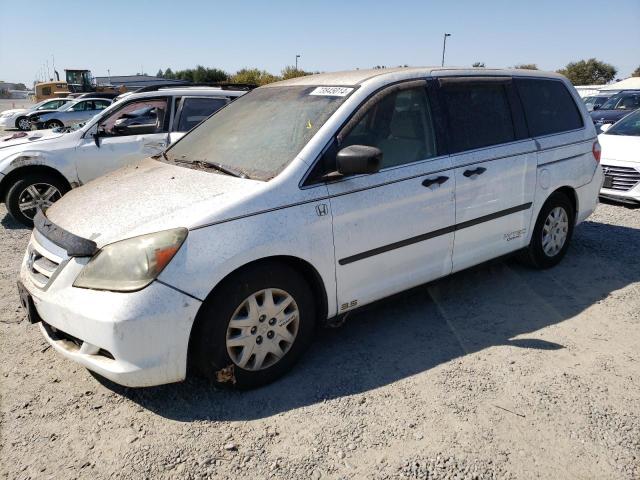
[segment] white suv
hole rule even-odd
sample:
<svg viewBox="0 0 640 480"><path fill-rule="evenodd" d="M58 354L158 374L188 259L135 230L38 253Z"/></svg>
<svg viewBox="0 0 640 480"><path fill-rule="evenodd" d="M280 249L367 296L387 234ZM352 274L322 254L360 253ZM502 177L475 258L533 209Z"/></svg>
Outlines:
<svg viewBox="0 0 640 480"><path fill-rule="evenodd" d="M46 208L72 188L83 184L105 173L149 156L160 154L167 146L210 115L237 97L244 94L247 90L215 87L182 87L178 88L164 88L132 94L110 106L88 121L80 128L15 133L0 140L0 201L4 201L10 214L21 223L31 226L37 208ZM83 98L76 103L86 102Z"/></svg>
<svg viewBox="0 0 640 480"><path fill-rule="evenodd" d="M217 382L248 388L270 382L290 368L310 343L316 324L341 318L355 308L505 254L520 251L533 266L547 269L560 261L569 246L574 226L594 212L602 179L595 128L575 89L561 75L528 71L404 68L323 74L294 79L258 88L212 116L168 149L164 155L109 174L71 193L36 218L35 227L21 270L19 288L29 316L59 353L116 382L132 387L182 381L190 368Z"/></svg>

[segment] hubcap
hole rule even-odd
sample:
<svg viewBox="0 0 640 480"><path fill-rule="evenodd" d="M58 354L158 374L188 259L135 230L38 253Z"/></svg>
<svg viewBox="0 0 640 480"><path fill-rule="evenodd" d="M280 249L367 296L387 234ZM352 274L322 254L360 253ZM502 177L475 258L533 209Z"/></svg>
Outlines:
<svg viewBox="0 0 640 480"><path fill-rule="evenodd" d="M28 119L24 118L21 118L18 123L18 127L23 130L28 130L30 127L30 123Z"/></svg>
<svg viewBox="0 0 640 480"><path fill-rule="evenodd" d="M38 208L45 209L50 206L62 196L59 190L55 187L46 183L37 183L29 186L22 191L19 196L19 208L22 214L31 220L35 215Z"/></svg>
<svg viewBox="0 0 640 480"><path fill-rule="evenodd" d="M236 365L246 370L256 371L268 368L279 362L290 349L295 341L299 327L299 311L296 303L292 296L283 290L273 288L259 291L247 297L235 311L230 320L226 335L226 345L229 356Z"/></svg>
<svg viewBox="0 0 640 480"><path fill-rule="evenodd" d="M552 257L558 254L565 244L568 234L569 225L568 216L565 210L561 207L555 207L549 214L545 221L542 231L542 245L544 252L548 257Z"/></svg>

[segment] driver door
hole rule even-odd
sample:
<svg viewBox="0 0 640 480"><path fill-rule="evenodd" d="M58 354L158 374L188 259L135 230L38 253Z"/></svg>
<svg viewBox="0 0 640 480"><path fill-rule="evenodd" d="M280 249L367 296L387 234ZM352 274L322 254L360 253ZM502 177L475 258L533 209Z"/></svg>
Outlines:
<svg viewBox="0 0 640 480"><path fill-rule="evenodd" d="M85 183L108 172L148 157L160 154L167 147L168 143L170 112L169 108L170 102L168 97L154 97L129 101L98 122L97 127L97 141L95 136L87 133L80 143L76 150L76 164L77 172L80 183Z"/></svg>

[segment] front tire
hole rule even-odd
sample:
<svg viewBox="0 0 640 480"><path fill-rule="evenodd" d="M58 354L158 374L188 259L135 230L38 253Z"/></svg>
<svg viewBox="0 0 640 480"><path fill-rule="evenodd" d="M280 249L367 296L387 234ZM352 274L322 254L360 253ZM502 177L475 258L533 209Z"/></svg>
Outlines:
<svg viewBox="0 0 640 480"><path fill-rule="evenodd" d="M31 130L31 126L30 122L28 118L23 116L18 118L15 123L16 128L17 128L22 131L26 131Z"/></svg>
<svg viewBox="0 0 640 480"><path fill-rule="evenodd" d="M226 279L204 303L199 313L191 336L190 355L191 367L215 383L242 389L255 388L274 381L291 369L310 344L315 327L316 317L312 292L307 282L299 272L285 264L268 261L245 268Z"/></svg>
<svg viewBox="0 0 640 480"><path fill-rule="evenodd" d="M38 208L45 209L61 198L68 191L68 187L61 179L46 173L33 173L17 180L8 190L5 200L8 212L17 221L28 227L33 227L33 219Z"/></svg>
<svg viewBox="0 0 640 480"><path fill-rule="evenodd" d="M575 221L575 210L567 195L561 192L554 192L546 201L539 213L530 243L523 257L528 264L536 268L543 269L551 268L559 263L566 253L572 237Z"/></svg>

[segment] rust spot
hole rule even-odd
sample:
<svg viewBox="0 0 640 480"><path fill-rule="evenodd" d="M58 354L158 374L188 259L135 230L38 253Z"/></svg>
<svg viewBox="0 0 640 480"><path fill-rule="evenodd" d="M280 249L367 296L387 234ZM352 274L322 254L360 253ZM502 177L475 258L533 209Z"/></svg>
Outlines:
<svg viewBox="0 0 640 480"><path fill-rule="evenodd" d="M230 382L235 385L236 381L234 373L234 365L232 364L216 372L216 378L217 382L223 383Z"/></svg>

